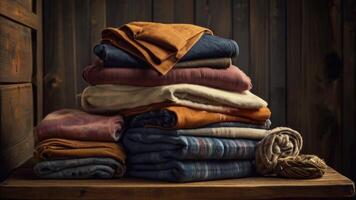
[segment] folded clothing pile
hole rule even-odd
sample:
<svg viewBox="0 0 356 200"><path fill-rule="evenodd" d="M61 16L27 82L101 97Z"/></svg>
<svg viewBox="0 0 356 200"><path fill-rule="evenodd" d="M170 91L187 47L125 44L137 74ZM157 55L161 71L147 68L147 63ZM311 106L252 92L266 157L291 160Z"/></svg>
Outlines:
<svg viewBox="0 0 356 200"><path fill-rule="evenodd" d="M123 147L117 143L123 130L124 122L122 117L118 115L114 116L102 116L89 114L78 110L62 109L54 112L46 116L38 125L35 132L36 146L34 156L38 161L34 167L34 171L40 178L59 178L63 179L68 178L72 179L77 178L105 178L120 177L124 174L126 169L125 164L125 153Z"/></svg>
<svg viewBox="0 0 356 200"><path fill-rule="evenodd" d="M91 86L84 89L81 98L81 106L86 112L122 114L126 119L128 128L123 137L123 144L128 154L127 176L182 182L253 176L256 172L255 159L255 150L258 142L268 134L268 129L271 123L269 119L271 114L266 102L249 91L252 86L250 78L237 67L231 64L231 58L238 54L238 47L235 41L214 36L210 30L193 25L183 24L165 24L145 22L133 22L118 28L109 28L104 30L102 34L102 43L96 46L94 50L100 61L84 70L83 77Z"/></svg>

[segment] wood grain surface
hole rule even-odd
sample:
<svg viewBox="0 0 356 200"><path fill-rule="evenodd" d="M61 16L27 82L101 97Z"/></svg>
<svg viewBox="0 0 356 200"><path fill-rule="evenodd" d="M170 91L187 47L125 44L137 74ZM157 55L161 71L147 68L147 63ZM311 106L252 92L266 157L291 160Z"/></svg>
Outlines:
<svg viewBox="0 0 356 200"><path fill-rule="evenodd" d="M304 180L298 180L278 178L267 178L259 177L189 183L171 183L130 178L106 180L43 180L35 178L30 168L20 168L9 178L0 185L0 195L5 199L74 199L78 198L83 199L114 199L121 198L129 200L154 199L170 199L174 200L197 199L219 199L223 200L228 199L259 199L282 198L297 198L348 197L353 195L355 191L353 182L332 169L328 169L324 177L318 179Z"/></svg>

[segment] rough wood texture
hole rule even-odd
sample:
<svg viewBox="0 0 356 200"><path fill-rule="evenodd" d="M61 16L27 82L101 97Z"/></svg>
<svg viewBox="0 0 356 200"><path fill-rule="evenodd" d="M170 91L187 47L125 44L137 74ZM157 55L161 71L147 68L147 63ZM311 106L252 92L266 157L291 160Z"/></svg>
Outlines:
<svg viewBox="0 0 356 200"><path fill-rule="evenodd" d="M22 0L24 1L19 0L13 1L15 0L1 0L0 3L0 15L3 15L26 26L36 29L38 29L41 25L40 21L38 20L38 16L32 12L32 0Z"/></svg>
<svg viewBox="0 0 356 200"><path fill-rule="evenodd" d="M252 91L259 96L265 100L269 101L269 83L270 79L269 50L269 34L268 30L269 6L269 1L259 0L250 0L250 37L251 42L250 51L251 54L249 70L249 74L251 77L253 85Z"/></svg>
<svg viewBox="0 0 356 200"><path fill-rule="evenodd" d="M120 26L126 23L133 21L151 21L152 19L152 0L107 0L107 11L106 9L107 15L107 26L119 27Z"/></svg>
<svg viewBox="0 0 356 200"><path fill-rule="evenodd" d="M32 57L31 34L31 30L28 28L18 24L5 18L0 15L0 83L31 82L32 74Z"/></svg>
<svg viewBox="0 0 356 200"><path fill-rule="evenodd" d="M223 37L232 38L231 15L231 2L228 0L211 1L209 0L195 0L195 24L210 28L215 34Z"/></svg>
<svg viewBox="0 0 356 200"><path fill-rule="evenodd" d="M233 1L233 20L232 24L233 38L238 43L240 51L238 57L234 58L233 63L245 72L248 72L250 64L250 9L250 5L249 0L237 0Z"/></svg>
<svg viewBox="0 0 356 200"><path fill-rule="evenodd" d="M330 165L336 166L340 163L338 159L341 151L340 110L340 101L341 97L340 88L340 73L337 71L340 66L337 64L337 60L340 55L333 42L338 42L330 39L332 36L331 17L329 17L329 7L323 0L318 1L305 1L301 4L298 2L291 1L287 11L288 17L288 44L287 48L288 56L288 103L288 117L287 124L291 127L299 131L303 134L304 144L304 152L313 153L327 160ZM334 31L341 31L339 28Z"/></svg>
<svg viewBox="0 0 356 200"><path fill-rule="evenodd" d="M274 127L281 126L285 126L286 122L286 106L287 108L286 99L286 73L287 69L286 60L286 0L271 0L269 7L269 69L270 67L269 76L269 107L274 112L271 119Z"/></svg>
<svg viewBox="0 0 356 200"><path fill-rule="evenodd" d="M13 175L4 182L0 184L0 195L5 199L78 199L111 199L124 198L128 200L159 199L181 200L190 199L218 199L222 200L235 199L257 199L280 198L297 198L348 197L353 195L355 191L353 182L330 168L323 178L310 180L295 180L275 178L248 178L225 180L177 184L178 183L170 183L137 179L97 180L41 180L34 177L31 169L20 169Z"/></svg>
<svg viewBox="0 0 356 200"><path fill-rule="evenodd" d="M355 133L356 127L356 63L356 0L344 0L342 6L344 12L342 17L344 22L343 27L343 59L342 59L344 63L343 68L343 84L342 121L343 125L342 142L343 150L342 148L343 162L342 164L345 174L356 179L356 151L354 151L356 144L356 137Z"/></svg>
<svg viewBox="0 0 356 200"><path fill-rule="evenodd" d="M152 11L153 17L153 21L157 22L168 23L194 23L194 1L188 0L153 0L153 13Z"/></svg>
<svg viewBox="0 0 356 200"><path fill-rule="evenodd" d="M32 132L33 124L33 100L32 87L30 83L24 84L0 85L0 112L1 110L0 119L0 177L2 177L8 172L21 164L32 156L33 144L33 136Z"/></svg>

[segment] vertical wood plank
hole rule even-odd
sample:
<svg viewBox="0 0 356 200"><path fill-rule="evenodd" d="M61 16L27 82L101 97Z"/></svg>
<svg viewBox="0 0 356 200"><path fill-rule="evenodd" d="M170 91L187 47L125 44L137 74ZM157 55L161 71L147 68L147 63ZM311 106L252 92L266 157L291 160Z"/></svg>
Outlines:
<svg viewBox="0 0 356 200"><path fill-rule="evenodd" d="M157 22L166 23L173 23L174 21L174 14L175 16L174 7L174 0L153 0L152 4L153 4L152 8L153 8L152 12L153 16L153 21Z"/></svg>
<svg viewBox="0 0 356 200"><path fill-rule="evenodd" d="M83 69L91 63L92 52L91 43L91 24L90 19L91 15L90 10L90 0L82 0L80 1L75 1L75 8L74 12L75 16L74 15L75 21L75 31L74 29L75 37L74 44L75 46L74 57L76 69L75 74L73 75L75 83L77 85L75 89L76 107L80 107L79 102L79 93L84 89L87 84L83 81L82 74Z"/></svg>
<svg viewBox="0 0 356 200"><path fill-rule="evenodd" d="M269 72L269 33L269 2L262 0L250 0L250 45L250 60L249 73L251 77L253 85L252 91L259 96L264 99L270 102L269 99Z"/></svg>
<svg viewBox="0 0 356 200"><path fill-rule="evenodd" d="M153 0L152 4L153 4L152 8L153 8L152 12L153 16L153 21L157 22L168 23L194 23L194 1L190 0Z"/></svg>
<svg viewBox="0 0 356 200"><path fill-rule="evenodd" d="M35 68L34 69L34 74L35 76L33 80L33 85L35 106L35 118L34 123L36 124L42 119L43 115L43 106L44 108L43 99L43 87L44 89L43 82L44 82L43 77L43 66L44 62L43 43L44 38L43 37L43 1L41 0L36 0L37 5L36 6L36 13L39 26L37 30L36 31L36 44L35 42L36 50L36 56L34 64Z"/></svg>
<svg viewBox="0 0 356 200"><path fill-rule="evenodd" d="M175 0L174 9L174 14L175 12L174 18L174 22L177 23L187 23L194 24L194 0Z"/></svg>
<svg viewBox="0 0 356 200"><path fill-rule="evenodd" d="M91 42L90 47L91 53L92 51L93 47L100 42L101 36L101 32L106 26L106 1L98 0L91 0L90 3L90 24ZM94 61L95 57L94 53L92 53L91 54L91 60Z"/></svg>
<svg viewBox="0 0 356 200"><path fill-rule="evenodd" d="M341 53L337 51L332 43L340 40L330 40L332 33L331 20L329 14L330 13L328 2L320 0L318 1L288 1L288 29L287 33L288 41L288 112L288 125L302 133L304 138L304 152L317 154L326 160L328 164L334 167L338 167L338 158L340 154L340 121L339 117L340 107L340 98L341 94L339 84L341 78L330 69L339 67L331 65L328 60L328 56L331 52L337 56Z"/></svg>
<svg viewBox="0 0 356 200"><path fill-rule="evenodd" d="M249 0L234 0L232 1L233 5L233 21L232 25L233 39L238 42L239 48L239 55L233 59L233 63L236 65L245 72L248 73L250 64L250 13Z"/></svg>
<svg viewBox="0 0 356 200"><path fill-rule="evenodd" d="M62 108L76 108L76 95L77 87L76 78L77 72L75 51L76 53L75 14L75 2L70 0L60 1L51 1L47 0L45 3L45 15L44 19L45 29L45 43L46 55L44 59L45 64L44 87L45 90L44 95L47 102L52 102L44 105L44 114Z"/></svg>
<svg viewBox="0 0 356 200"><path fill-rule="evenodd" d="M232 23L231 4L230 0L196 0L195 11L195 23L204 27L208 27L213 31L215 35L228 38L232 38Z"/></svg>
<svg viewBox="0 0 356 200"><path fill-rule="evenodd" d="M301 121L303 113L298 110L304 105L302 101L304 97L300 88L304 88L304 81L295 81L299 78L293 78L301 73L301 63L302 59L301 52L301 44L302 36L301 32L302 28L302 3L298 0L291 0L287 2L287 71L286 69L287 77L287 125L295 129L301 127Z"/></svg>
<svg viewBox="0 0 356 200"><path fill-rule="evenodd" d="M343 73L343 95L342 124L343 122L342 147L343 173L355 181L356 181L356 174L355 170L356 166L356 152L353 150L356 145L356 137L355 133L356 129L356 72L356 0L344 0L342 6L344 12L343 15Z"/></svg>
<svg viewBox="0 0 356 200"><path fill-rule="evenodd" d="M107 25L109 26L118 27L126 23L133 21L152 21L152 1L150 0L107 0Z"/></svg>
<svg viewBox="0 0 356 200"><path fill-rule="evenodd" d="M281 126L285 126L286 120L286 0L271 0L269 8L270 9L269 13L269 62L270 74L269 81L270 79L269 98L269 106L273 113L271 118L273 127Z"/></svg>

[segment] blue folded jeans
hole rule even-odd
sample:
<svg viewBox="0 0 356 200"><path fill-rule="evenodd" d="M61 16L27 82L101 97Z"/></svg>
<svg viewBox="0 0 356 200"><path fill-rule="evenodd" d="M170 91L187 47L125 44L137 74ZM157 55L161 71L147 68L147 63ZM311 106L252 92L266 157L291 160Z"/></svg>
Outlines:
<svg viewBox="0 0 356 200"><path fill-rule="evenodd" d="M227 39L216 36L210 35L203 35L196 43L180 61L186 61L202 59L211 58L221 58L232 57L237 56L239 52L239 48L237 44L234 40ZM142 60L120 49L109 44L99 44L94 47L94 53L103 61L104 67L149 67L149 64Z"/></svg>

